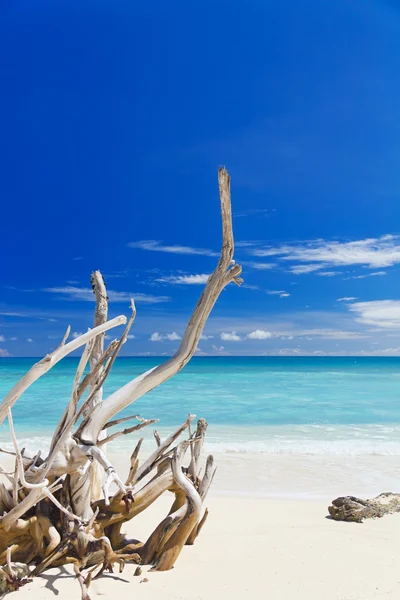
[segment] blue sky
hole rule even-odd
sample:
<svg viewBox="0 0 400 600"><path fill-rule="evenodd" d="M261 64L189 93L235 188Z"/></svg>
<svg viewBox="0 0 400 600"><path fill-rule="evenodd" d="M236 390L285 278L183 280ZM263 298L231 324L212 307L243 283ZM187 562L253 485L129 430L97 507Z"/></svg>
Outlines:
<svg viewBox="0 0 400 600"><path fill-rule="evenodd" d="M242 263L245 286L225 289L207 325L199 354L400 354L400 165L400 8L396 2L364 0L293 1L195 2L77 1L23 1L0 4L0 22L2 143L0 147L2 215L1 244L0 355L40 356L55 346L69 323L76 334L92 325L91 270L103 271L110 294L110 316L129 312L129 296L136 298L138 315L124 354L169 354L175 350L206 277L215 267L220 243L220 228L217 169L223 163L231 173L237 261Z"/></svg>

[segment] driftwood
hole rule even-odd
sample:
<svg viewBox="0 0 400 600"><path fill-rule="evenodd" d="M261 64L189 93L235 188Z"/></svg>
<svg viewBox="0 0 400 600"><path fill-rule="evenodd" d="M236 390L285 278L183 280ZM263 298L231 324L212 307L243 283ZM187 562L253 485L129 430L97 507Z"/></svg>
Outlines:
<svg viewBox="0 0 400 600"><path fill-rule="evenodd" d="M137 442L132 453L128 478L124 482L106 455L106 445L122 435L128 435L154 423L157 419L142 419L137 415L117 418L118 413L142 396L180 371L193 356L207 319L222 290L231 282L240 283L241 267L233 262L234 244L233 240L230 195L230 179L226 170L221 168L218 174L222 216L223 240L220 261L210 277L189 321L179 349L172 358L134 379L108 397L103 399L103 385L135 319L136 311L132 300L130 320L123 316L107 321L108 305L105 285L99 270L92 274L92 285L96 300L94 328L67 344L69 328L58 348L34 365L6 396L0 406L0 424L7 416L14 450L15 469L11 474L0 466L0 591L13 591L48 568L68 564L72 565L81 588L82 598L88 600L88 590L92 578L112 569L117 563L121 571L126 561L152 566L153 570L167 570L173 567L184 545L193 545L209 514L204 502L215 473L213 456L208 457L201 472L201 453L207 427L205 419L199 419L194 434L190 426L196 415L190 415L166 440L154 431L155 449L144 461L139 460L142 439ZM12 416L12 408L20 396L35 381L71 352L84 347L72 386L71 397L54 432L48 456L42 457L38 451L20 450ZM125 538L122 526L147 508L166 491L173 492L174 500L170 512L144 542ZM121 337L104 348L105 333L122 324L126 327ZM122 430L114 430L119 424L133 419L137 422ZM187 437L182 442L177 439L186 431Z"/></svg>
<svg viewBox="0 0 400 600"><path fill-rule="evenodd" d="M329 513L333 520L342 521L349 521L361 523L364 519L371 518L380 518L386 514L390 514L400 512L400 494L388 492L380 495L372 499L364 500L352 496L340 497L332 501L332 505L328 507Z"/></svg>

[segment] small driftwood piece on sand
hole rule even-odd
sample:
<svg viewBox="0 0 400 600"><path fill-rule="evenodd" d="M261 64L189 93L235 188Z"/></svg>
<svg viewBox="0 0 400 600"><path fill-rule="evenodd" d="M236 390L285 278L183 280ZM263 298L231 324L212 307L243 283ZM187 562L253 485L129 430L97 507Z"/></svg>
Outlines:
<svg viewBox="0 0 400 600"><path fill-rule="evenodd" d="M339 521L348 521L361 523L364 519L371 518L380 518L387 514L392 514L400 511L400 494L388 492L380 495L372 499L363 500L352 496L340 497L332 501L332 505L327 508L332 519Z"/></svg>
<svg viewBox="0 0 400 600"><path fill-rule="evenodd" d="M223 289L232 282L240 284L241 267L233 261L234 246L230 194L230 178L226 169L220 168L218 174L222 219L222 249L218 264L210 276L186 328L180 347L170 359L133 379L108 397L103 397L103 385L135 319L136 312L133 299L129 321L123 315L108 321L108 300L104 282L99 270L92 274L92 284L96 302L94 328L68 343L69 328L58 348L34 365L6 396L0 406L0 424L8 417L13 450L15 465L13 474L0 466L0 591L13 591L48 568L71 564L81 587L82 600L89 600L88 590L91 580L118 565L121 571L126 561L152 566L153 570L164 571L172 568L184 546L194 544L209 514L204 502L215 472L213 456L201 461L201 454L207 426L205 419L199 419L193 435L190 426L196 415L189 415L179 427L164 440L155 432L155 449L145 460L138 459L143 439L134 444L126 482L117 472L106 454L105 447L118 437L136 432L156 421L133 415L124 418L116 416L142 396L180 371L193 356L209 315ZM38 450L20 450L12 416L12 408L22 394L38 379L62 359L81 346L83 350L72 385L71 397L55 430L48 455L43 458ZM124 524L146 509L167 490L175 496L168 514L143 542L127 538L121 530ZM126 325L121 337L104 346L106 332L122 324ZM132 426L115 430L121 423L136 420ZM188 439L177 440L185 432Z"/></svg>

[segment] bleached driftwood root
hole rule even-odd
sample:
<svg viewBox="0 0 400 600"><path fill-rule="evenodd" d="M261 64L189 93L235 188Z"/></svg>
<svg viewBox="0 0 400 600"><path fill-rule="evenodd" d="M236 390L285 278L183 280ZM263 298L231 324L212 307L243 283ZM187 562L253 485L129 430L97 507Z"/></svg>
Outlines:
<svg viewBox="0 0 400 600"><path fill-rule="evenodd" d="M371 518L380 518L387 514L392 514L400 511L400 494L388 492L380 495L372 499L365 500L352 496L340 497L332 501L332 505L327 508L332 519L339 521L349 521L361 523L364 519Z"/></svg>
<svg viewBox="0 0 400 600"><path fill-rule="evenodd" d="M156 419L144 419L136 415L117 417L118 413L126 408L141 396L170 378L184 367L194 354L206 321L222 290L231 282L240 283L241 267L233 262L234 246L232 228L229 174L221 168L218 175L222 215L223 239L220 261L210 277L189 321L179 349L172 358L131 381L108 397L103 399L103 385L134 321L136 310L132 300L130 320L123 316L107 321L108 306L106 288L100 272L92 273L92 285L96 300L94 328L67 344L69 329L57 349L33 366L7 395L0 406L0 424L7 415L14 449L15 465L13 474L0 467L0 591L13 591L48 568L68 564L72 565L80 586L83 600L89 600L88 591L92 578L112 569L117 563L121 571L126 561L151 565L153 570L164 571L172 568L184 546L193 544L209 514L204 502L215 473L213 456L209 456L203 466L201 456L207 425L205 419L199 419L194 434L190 427L196 415L190 415L166 440L154 431L155 449L143 462L139 460L142 438L137 442L131 457L128 479L123 481L106 454L106 446L122 435L129 435L156 422ZM38 451L20 450L12 416L12 407L29 386L71 352L84 346L72 385L71 397L54 432L48 456L42 457ZM166 491L172 492L174 500L169 513L144 542L127 539L121 530L124 524L146 509ZM105 332L121 324L127 324L122 336L104 348ZM133 419L137 420L132 426L115 430L118 425ZM178 440L186 432L186 440Z"/></svg>

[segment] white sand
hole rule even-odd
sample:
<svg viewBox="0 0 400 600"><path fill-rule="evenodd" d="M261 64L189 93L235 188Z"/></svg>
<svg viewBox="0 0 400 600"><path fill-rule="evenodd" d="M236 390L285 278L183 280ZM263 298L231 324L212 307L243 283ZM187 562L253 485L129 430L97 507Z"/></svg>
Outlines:
<svg viewBox="0 0 400 600"><path fill-rule="evenodd" d="M174 570L166 573L147 573L147 567L141 577L133 577L134 566L127 565L123 573L109 574L91 584L91 598L116 599L124 597L148 600L284 600L341 600L396 599L400 597L399 549L400 527L400 514L387 516L379 520L358 524L334 522L326 518L328 503L319 501L258 499L211 496L209 500L210 516L195 546L184 548ZM16 597L20 600L68 600L80 598L80 588L70 570L65 568L47 571L44 576L25 586ZM129 524L128 533L143 540L169 507L169 498L165 497ZM146 583L139 583L145 576L150 580Z"/></svg>

